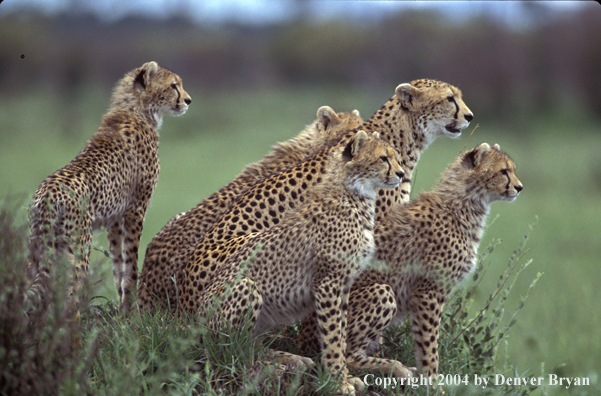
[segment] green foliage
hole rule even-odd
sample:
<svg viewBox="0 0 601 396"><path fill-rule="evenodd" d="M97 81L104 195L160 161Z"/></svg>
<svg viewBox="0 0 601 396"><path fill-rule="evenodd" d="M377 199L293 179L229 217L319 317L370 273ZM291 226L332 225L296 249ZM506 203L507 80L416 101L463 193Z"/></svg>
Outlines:
<svg viewBox="0 0 601 396"><path fill-rule="evenodd" d="M89 312L84 318L86 327L83 333L86 341L97 339L101 346L92 362L89 377L98 394L142 394L146 395L163 394L165 390L172 394L186 394L182 378L186 379L186 386L191 387L200 382L194 361L199 354L198 348L199 334L197 329L184 320L176 320L170 313L162 312L153 315L143 312L126 318L120 317L116 303L108 300L103 304L91 304Z"/></svg>

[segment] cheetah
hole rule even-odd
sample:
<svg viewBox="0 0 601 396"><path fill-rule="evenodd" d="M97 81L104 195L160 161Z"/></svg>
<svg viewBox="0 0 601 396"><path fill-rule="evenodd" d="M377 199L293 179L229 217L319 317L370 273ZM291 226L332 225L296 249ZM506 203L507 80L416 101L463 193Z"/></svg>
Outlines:
<svg viewBox="0 0 601 396"><path fill-rule="evenodd" d="M205 313L217 296L221 297L215 317L208 322L211 328L219 329L224 321L234 328L240 326L247 316L243 313L251 309L250 322L254 324L254 335L258 334L278 324L286 324L301 318L316 307L321 341L326 345L322 360L325 367L341 374L342 392L354 392L354 386L348 382L344 356L346 305L351 283L358 273L371 261L375 248L373 237L376 192L378 188L392 189L399 185L404 174L397 152L387 143L380 139L377 132L368 136L365 131L358 131L352 139L335 153L322 183L312 191L304 203L282 220L278 225L258 233L252 233L232 239L207 252L203 260L209 263L221 263L220 268L203 293L198 293L192 282L182 283L183 305L189 313ZM255 258L237 282L241 266L254 252ZM208 263L192 262L192 266L197 267ZM291 355L280 353L288 362ZM307 358L300 358L300 364L307 362ZM231 293L224 292L231 285Z"/></svg>
<svg viewBox="0 0 601 396"><path fill-rule="evenodd" d="M359 128L372 132L378 130L382 139L389 142L400 153L402 166L405 174L399 187L393 190L379 189L376 204L376 217L384 215L395 205L409 200L411 173L421 154L436 137L444 135L456 138L472 119L473 115L462 99L461 91L452 85L434 80L424 79L402 84L397 87L394 96L387 102L367 121ZM332 152L344 147L358 130L347 131L334 145L324 147L293 167L271 175L257 183L237 197L191 252L187 262L179 269L176 284L180 284L184 278L192 281L197 293L201 293L205 285L216 272L218 264L196 266L190 263L202 262L206 252L234 237L262 231L279 224L286 213L304 202L312 188L321 183L326 174Z"/></svg>
<svg viewBox="0 0 601 396"><path fill-rule="evenodd" d="M347 331L347 345L346 354L348 367L356 369L381 369L398 377L410 377L417 374L416 367L406 367L398 361L367 356L377 347L377 339L386 327L399 324L408 312L412 314L412 330L417 363L423 375L436 376L438 372L438 329L444 304L452 290L473 271L477 257L477 251L490 205L496 201L514 201L524 187L517 177L515 163L495 145L482 144L462 154L445 170L437 186L430 192L423 193L416 199L393 210L377 224L375 229L376 259L391 267L387 270L369 269L362 273L354 283L350 292ZM300 336L297 340L302 349L319 350L315 314L304 321Z"/></svg>
<svg viewBox="0 0 601 396"><path fill-rule="evenodd" d="M169 221L148 245L145 256L137 296L139 306L151 311L156 304L164 308L175 306L176 291L174 277L179 270L194 247L218 218L230 205L235 197L258 181L275 172L291 167L321 147L332 142L343 132L361 125L363 121L357 110L337 113L330 106L321 106L317 112L317 119L292 139L278 144L261 160L248 166L231 182L210 196L186 213L181 213Z"/></svg>
<svg viewBox="0 0 601 396"><path fill-rule="evenodd" d="M135 290L137 278L138 248L146 211L158 179L159 169L158 146L158 132L164 114L179 116L186 112L192 100L183 88L181 77L152 61L127 73L116 85L113 91L109 111L103 116L99 129L89 140L81 152L66 166L46 178L35 192L30 208L30 232L28 265L35 277L31 290L42 299L48 284L50 274L45 249L52 248L68 259L75 267L69 292L72 297L80 287L88 267L93 230L103 227L107 230L115 284L118 291L120 308L124 313L130 309L129 296L131 289Z"/></svg>

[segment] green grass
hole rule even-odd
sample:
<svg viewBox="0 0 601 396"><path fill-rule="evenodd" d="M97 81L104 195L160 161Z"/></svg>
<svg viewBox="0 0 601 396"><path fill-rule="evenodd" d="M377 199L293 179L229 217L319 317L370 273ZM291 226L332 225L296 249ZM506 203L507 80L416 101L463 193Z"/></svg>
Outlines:
<svg viewBox="0 0 601 396"><path fill-rule="evenodd" d="M601 355L595 352L601 343L601 312L598 307L601 296L598 286L601 270L598 266L601 241L598 225L601 221L601 160L598 155L601 139L597 126L571 114L550 114L548 119L536 120L517 128L508 125L493 125L478 118L477 103L471 104L467 93L466 101L476 115L472 125L480 124L466 146L470 148L481 142L498 143L517 163L517 173L526 188L514 203L499 202L493 205L490 218L500 217L486 230L481 250L492 240L503 240L495 249L494 260L474 295L476 303L483 304L492 291L529 225L538 216L538 226L529 241L524 260L534 259L532 264L524 270L507 299L506 306L515 308L538 272L544 273L508 335L507 346L508 359L520 373L529 370L536 376L548 373L595 378L601 374ZM188 210L234 177L245 165L258 159L276 142L292 137L313 119L318 106L329 105L336 110L358 109L366 119L394 92L360 92L331 87L316 89L298 88L278 91L239 91L204 93L188 89L194 101L188 113L180 118L166 117L161 133L161 175L147 215L141 243L140 266L146 245L174 214ZM108 88L83 91L76 103L65 103L53 91L40 89L19 96L3 95L0 100L0 198L10 194L24 194L29 198L45 177L71 160L95 131L108 103ZM440 138L422 156L415 176L414 195L431 187L444 168L465 145L472 126L458 140ZM116 298L109 264L105 260L103 265L92 265L91 283L97 294L112 300ZM15 213L17 223L25 224L27 203L24 199ZM94 238L95 246L106 246L106 235L102 232ZM97 262L104 256L96 250L91 262ZM548 394L563 394L559 388L548 388ZM197 372L176 373L196 378ZM586 388L568 390L574 395Z"/></svg>

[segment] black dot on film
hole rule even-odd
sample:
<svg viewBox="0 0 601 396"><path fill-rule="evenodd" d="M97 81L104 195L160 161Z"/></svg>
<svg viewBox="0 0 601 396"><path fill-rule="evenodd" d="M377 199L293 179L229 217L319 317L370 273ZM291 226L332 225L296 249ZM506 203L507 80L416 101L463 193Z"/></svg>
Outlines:
<svg viewBox="0 0 601 396"><path fill-rule="evenodd" d="M25 56L23 53L21 56L21 58L22 60Z"/></svg>

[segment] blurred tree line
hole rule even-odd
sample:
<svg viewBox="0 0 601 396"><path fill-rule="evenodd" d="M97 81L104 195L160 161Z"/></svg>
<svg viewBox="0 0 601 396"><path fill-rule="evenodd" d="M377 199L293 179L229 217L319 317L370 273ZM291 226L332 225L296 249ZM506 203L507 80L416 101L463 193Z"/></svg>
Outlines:
<svg viewBox="0 0 601 396"><path fill-rule="evenodd" d="M469 103L478 103L480 115L506 120L522 120L534 114L545 116L551 112L576 110L583 115L601 116L601 7L594 3L562 18L550 18L541 7L531 6L536 22L519 30L485 14L477 14L460 24L435 11L412 11L389 15L374 23L333 19L319 22L303 17L285 23L259 27L228 24L208 27L200 26L183 17L160 20L129 18L110 23L104 22L89 14L69 13L50 18L32 12L0 17L0 89L6 93L16 93L40 85L58 90L67 100L89 83L111 86L124 72L153 59L185 76L186 86L207 90L227 88L256 89L292 85L346 84L365 89L390 91L399 83L422 77L436 78L460 86L469 97Z"/></svg>

